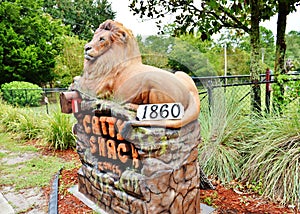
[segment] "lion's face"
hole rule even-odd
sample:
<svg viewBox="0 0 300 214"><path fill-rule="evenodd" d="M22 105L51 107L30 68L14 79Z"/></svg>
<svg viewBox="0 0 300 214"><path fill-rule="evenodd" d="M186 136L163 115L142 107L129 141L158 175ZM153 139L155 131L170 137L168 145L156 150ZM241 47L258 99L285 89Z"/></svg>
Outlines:
<svg viewBox="0 0 300 214"><path fill-rule="evenodd" d="M91 41L85 45L84 49L85 59L88 60L93 60L102 55L111 48L113 44L116 44L120 46L125 45L128 40L128 39L133 37L132 33L121 24L121 23L110 20L105 21L107 22L102 23L96 31Z"/></svg>
<svg viewBox="0 0 300 214"><path fill-rule="evenodd" d="M95 59L103 54L108 50L110 49L112 42L110 38L110 32L106 30L102 29L97 29L97 31L95 33L91 42L87 43L84 48L84 53L85 59L90 60L91 60Z"/></svg>

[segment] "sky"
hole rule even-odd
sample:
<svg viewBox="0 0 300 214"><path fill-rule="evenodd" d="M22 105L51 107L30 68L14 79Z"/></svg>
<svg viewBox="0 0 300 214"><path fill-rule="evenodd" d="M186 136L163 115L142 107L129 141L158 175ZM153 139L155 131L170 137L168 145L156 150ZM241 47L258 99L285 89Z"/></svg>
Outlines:
<svg viewBox="0 0 300 214"><path fill-rule="evenodd" d="M154 35L158 32L158 28L156 27L155 20L147 20L143 21L137 16L133 16L132 12L130 12L128 7L129 3L129 0L109 0L112 4L112 10L116 12L116 16L115 20L121 22L126 27L132 30L134 35L140 35L145 36ZM300 5L297 11L291 14L287 18L287 24L286 33L290 32L291 30L300 31ZM270 20L260 24L273 32L274 36L276 35L277 19L277 14L270 19ZM171 17L166 17L167 20L164 20L167 22L171 20Z"/></svg>

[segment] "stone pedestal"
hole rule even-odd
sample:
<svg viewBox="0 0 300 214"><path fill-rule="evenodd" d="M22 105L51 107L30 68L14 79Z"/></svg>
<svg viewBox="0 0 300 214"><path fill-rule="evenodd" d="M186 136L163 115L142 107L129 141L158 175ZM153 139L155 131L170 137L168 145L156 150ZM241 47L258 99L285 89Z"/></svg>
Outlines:
<svg viewBox="0 0 300 214"><path fill-rule="evenodd" d="M120 106L112 102L102 101L81 101L80 106L80 112L73 113L78 121L73 130L77 137L77 151L83 164L78 173L79 179L79 191L81 192L108 213L142 213L149 214L160 213L185 214L200 213L200 173L197 148L200 141L200 128L197 120L179 129L167 129L163 127L140 127L132 128L126 122L135 119L135 113L125 110Z"/></svg>

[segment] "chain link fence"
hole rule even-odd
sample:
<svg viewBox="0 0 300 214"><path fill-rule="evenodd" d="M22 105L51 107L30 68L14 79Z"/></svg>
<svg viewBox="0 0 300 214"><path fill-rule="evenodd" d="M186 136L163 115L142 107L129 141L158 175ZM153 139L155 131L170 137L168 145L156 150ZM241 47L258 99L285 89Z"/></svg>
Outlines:
<svg viewBox="0 0 300 214"><path fill-rule="evenodd" d="M45 110L48 114L52 111L53 111L57 110L59 102L59 97L60 93L69 90L66 88L44 88L36 89L25 88L21 89L1 89L2 94L3 93L8 93L12 99L11 101L10 99L10 103L15 103L16 106L21 96L22 102L25 106L29 106L32 102L33 97L31 92L34 91L39 93L40 94L38 103L40 104L34 108L40 108L41 110Z"/></svg>
<svg viewBox="0 0 300 214"><path fill-rule="evenodd" d="M235 76L222 76L200 77L192 77L198 89L201 103L201 108L205 110L210 108L214 99L220 99L220 97L233 97L244 105L244 110L242 111L246 114L249 114L251 110L251 89L254 83L250 82L250 75L237 75ZM59 103L59 97L60 93L69 90L66 88L44 88L40 89L10 89L9 93L14 97L14 93L18 93L23 90L23 95L25 100L30 104L30 98L28 95L30 90L39 90L41 94L41 98L40 103L41 107L45 106L45 110L49 114L52 109L56 110ZM260 80L257 84L259 85L261 93L261 109L264 111L269 111L272 105L271 101L272 91L272 83L274 83L274 79L272 75L268 76L268 74L260 74ZM291 81L300 82L300 77L299 73L297 74L291 74L296 78L289 80Z"/></svg>
<svg viewBox="0 0 300 214"><path fill-rule="evenodd" d="M251 91L254 84L258 85L260 90L261 100L261 110L264 111L269 112L272 107L272 84L276 82L274 82L274 76L269 73L260 75L260 81L256 83L251 82L250 75L223 76L201 77L192 77L198 89L201 103L201 109L209 109L215 99L219 99L220 95L226 97L232 97L239 102L242 102L243 106L243 111L245 114L249 114L251 110ZM289 74L292 78L288 81L293 81L300 84L300 76L299 72L294 74ZM290 90L290 89L286 87L286 90Z"/></svg>

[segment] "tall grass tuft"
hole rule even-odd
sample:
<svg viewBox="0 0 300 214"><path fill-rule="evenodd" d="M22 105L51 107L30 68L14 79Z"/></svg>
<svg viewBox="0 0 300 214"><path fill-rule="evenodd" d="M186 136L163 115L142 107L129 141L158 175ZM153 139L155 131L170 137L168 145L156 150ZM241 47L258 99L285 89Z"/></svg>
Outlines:
<svg viewBox="0 0 300 214"><path fill-rule="evenodd" d="M11 132L20 139L26 140L37 139L41 140L47 144L49 144L52 148L61 150L75 147L75 139L72 132L72 126L74 122L72 119L72 115L62 114L59 108L52 112L51 111L49 115L42 111L30 108L23 108L15 107L11 106L0 100L0 123L4 128L6 132Z"/></svg>
<svg viewBox="0 0 300 214"><path fill-rule="evenodd" d="M72 119L72 115L70 115L64 114L59 111L55 111L47 118L47 122L49 125L48 129L44 131L44 140L49 143L51 148L52 146L56 151L57 149L62 150L75 147L75 138L72 132L72 126L73 124Z"/></svg>
<svg viewBox="0 0 300 214"><path fill-rule="evenodd" d="M3 101L0 101L0 122L8 132L12 132L18 135L18 137L26 140L39 138L42 130L43 130L43 127L41 127L42 119L43 118L41 114L32 110L33 109L27 108L20 108L14 107L4 103Z"/></svg>
<svg viewBox="0 0 300 214"><path fill-rule="evenodd" d="M201 126L201 131L202 141L199 150L199 157L200 163L207 174L216 176L223 182L228 182L239 176L241 172L240 161L242 158L242 152L241 148L243 132L247 120L243 117L242 112L244 107L234 95L237 91L233 90L226 96L223 88L218 89L214 89L213 97L211 106L209 110L202 109L199 118Z"/></svg>
<svg viewBox="0 0 300 214"><path fill-rule="evenodd" d="M259 181L263 183L263 195L270 197L275 200L279 200L284 204L291 204L300 207L300 115L296 110L295 112L285 117L281 116L273 116L258 118L252 121L252 124L249 123L249 132L255 132L252 130L256 130L256 135L247 142L244 149L248 151L243 168L242 178L254 181Z"/></svg>

